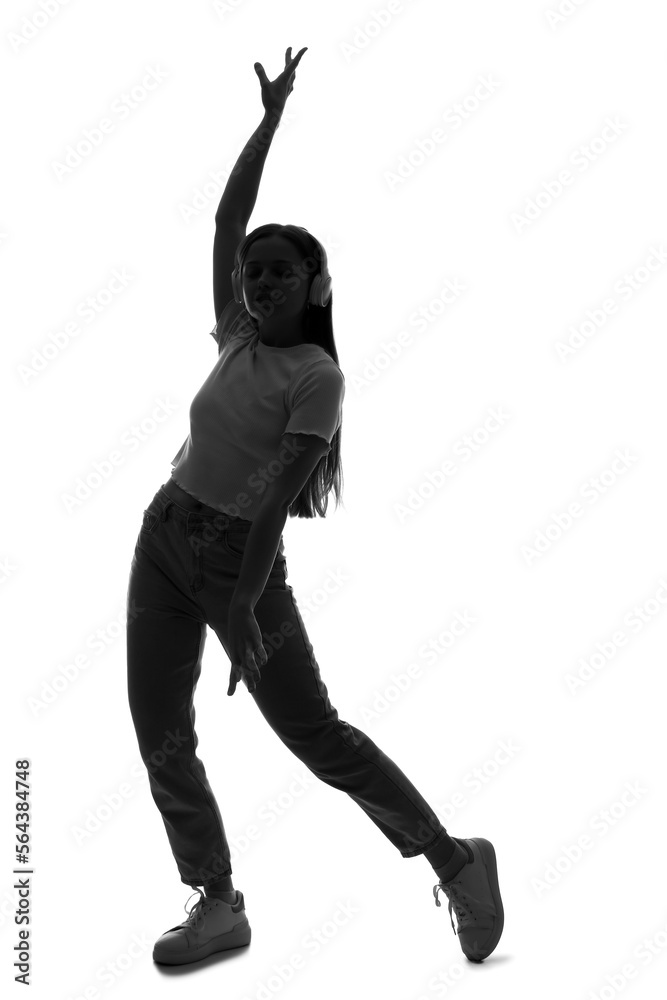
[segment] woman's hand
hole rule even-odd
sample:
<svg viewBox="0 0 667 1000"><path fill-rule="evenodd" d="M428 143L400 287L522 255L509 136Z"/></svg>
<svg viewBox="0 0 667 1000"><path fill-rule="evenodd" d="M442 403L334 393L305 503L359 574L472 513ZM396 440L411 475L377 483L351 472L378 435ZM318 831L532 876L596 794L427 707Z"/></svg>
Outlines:
<svg viewBox="0 0 667 1000"><path fill-rule="evenodd" d="M261 678L259 667L265 665L269 657L262 643L262 636L254 614L250 607L238 607L230 606L228 623L228 640L231 662L230 684L227 692L229 696L234 694L238 681L243 679L249 691L253 692Z"/></svg>
<svg viewBox="0 0 667 1000"><path fill-rule="evenodd" d="M293 83L296 69L307 47L302 48L294 59L291 58L291 47L287 47L285 58L285 70L273 81L269 81L261 63L257 62L253 65L260 80L263 106L267 112L276 112L282 114L287 99L293 88Z"/></svg>

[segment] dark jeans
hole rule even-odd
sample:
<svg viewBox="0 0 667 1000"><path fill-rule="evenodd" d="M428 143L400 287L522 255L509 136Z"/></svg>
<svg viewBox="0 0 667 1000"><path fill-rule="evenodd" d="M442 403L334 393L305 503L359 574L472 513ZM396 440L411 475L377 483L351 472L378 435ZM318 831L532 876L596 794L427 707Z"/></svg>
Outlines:
<svg viewBox="0 0 667 1000"><path fill-rule="evenodd" d="M221 514L193 498L171 480L157 491L144 514L132 561L127 600L127 669L129 704L141 755L147 768L152 796L161 814L182 882L206 888L210 883L232 872L230 852L219 808L196 749L194 694L200 674L208 624L227 652L227 616L251 522ZM446 830L422 796L395 763L363 732L341 719L331 703L287 577L283 538L264 590L254 609L268 658L252 698L275 734L323 782L349 794L405 858L421 854L447 837Z"/></svg>

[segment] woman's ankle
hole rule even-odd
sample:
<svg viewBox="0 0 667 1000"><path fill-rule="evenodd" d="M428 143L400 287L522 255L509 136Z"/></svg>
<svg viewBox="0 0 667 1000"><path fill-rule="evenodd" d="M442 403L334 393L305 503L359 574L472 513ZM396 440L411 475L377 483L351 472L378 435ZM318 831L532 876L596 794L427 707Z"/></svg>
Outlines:
<svg viewBox="0 0 667 1000"><path fill-rule="evenodd" d="M203 888L207 894L211 891L216 893L225 892L229 893L234 891L234 889L231 874L226 876L216 879Z"/></svg>
<svg viewBox="0 0 667 1000"><path fill-rule="evenodd" d="M235 890L229 891L213 891L208 888L205 892L205 895L210 898L219 899L228 903L235 903L237 898L237 894Z"/></svg>

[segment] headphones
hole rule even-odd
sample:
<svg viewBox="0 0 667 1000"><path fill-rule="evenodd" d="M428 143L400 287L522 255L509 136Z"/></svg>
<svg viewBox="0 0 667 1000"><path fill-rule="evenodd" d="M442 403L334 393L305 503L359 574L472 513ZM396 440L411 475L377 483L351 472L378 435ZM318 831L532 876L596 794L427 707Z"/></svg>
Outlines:
<svg viewBox="0 0 667 1000"><path fill-rule="evenodd" d="M283 227L288 230L297 229L306 234L316 245L320 258L320 270L315 276L311 284L308 301L308 305L314 305L322 307L327 305L331 297L332 285L332 279L329 273L326 251L321 243L303 227L290 225ZM235 301L239 304L244 305L240 273L243 265L243 259L234 268L231 277L232 287ZM244 257L250 245L249 243L244 252Z"/></svg>

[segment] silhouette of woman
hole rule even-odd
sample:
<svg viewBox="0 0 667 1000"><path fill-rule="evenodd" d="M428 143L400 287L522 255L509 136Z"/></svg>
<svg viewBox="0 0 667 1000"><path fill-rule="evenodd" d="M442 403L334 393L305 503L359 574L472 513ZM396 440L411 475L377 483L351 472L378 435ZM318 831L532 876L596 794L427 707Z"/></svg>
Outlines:
<svg viewBox="0 0 667 1000"><path fill-rule="evenodd" d="M287 576L282 532L288 516L325 516L329 491L341 499L340 437L345 384L333 338L331 278L324 248L305 228L271 223L246 233L268 151L306 47L293 58L288 47L283 72L270 83L260 62L255 64L265 113L233 168L217 210L213 260L216 324L211 333L218 347L218 360L190 406L190 434L173 460L172 477L160 487L145 510L132 561L128 591L127 666L129 706L152 795L161 815L181 879L200 894L186 920L165 932L154 945L155 962L186 965L216 952L249 944L251 935L242 893L232 887L230 851L218 805L197 750L194 700L208 627L215 632L231 662L229 696L241 679L278 738L323 782L348 794L406 859L423 853L440 879L433 892L444 891L457 915L459 943L470 960L480 961L494 950L502 931L503 917L493 845L482 838L452 839L426 801L397 765L363 732L341 719L332 705Z"/></svg>

